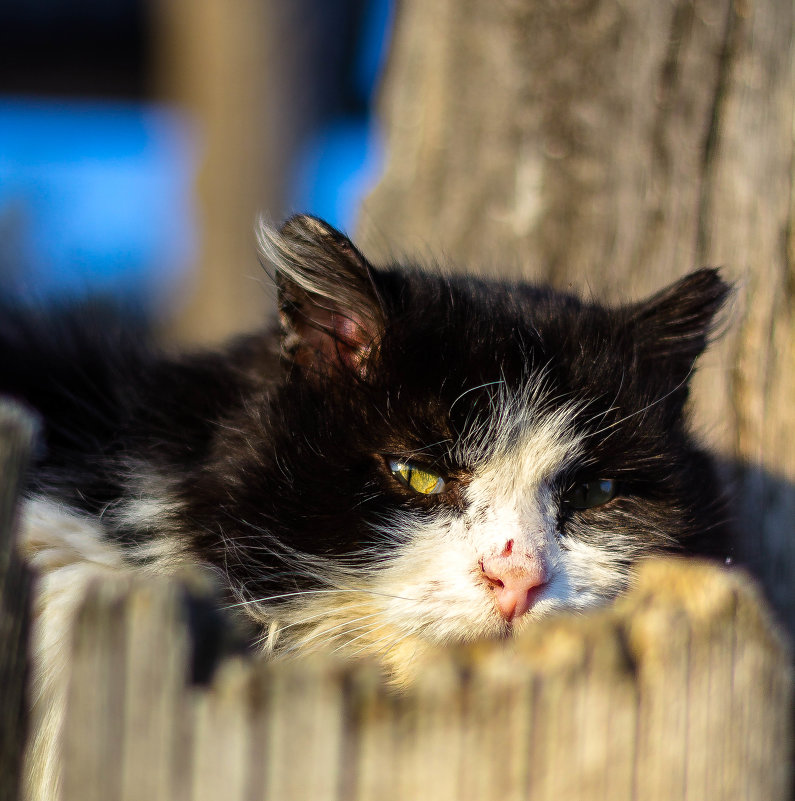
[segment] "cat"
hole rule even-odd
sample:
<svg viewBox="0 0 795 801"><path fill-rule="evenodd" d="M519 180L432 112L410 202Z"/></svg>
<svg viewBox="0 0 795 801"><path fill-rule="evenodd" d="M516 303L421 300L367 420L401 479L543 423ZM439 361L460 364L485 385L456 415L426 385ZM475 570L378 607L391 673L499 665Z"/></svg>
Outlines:
<svg viewBox="0 0 795 801"><path fill-rule="evenodd" d="M510 636L552 612L584 610L607 602L626 588L637 560L662 551L724 555L728 539L720 484L711 460L688 433L686 400L695 362L706 346L730 289L714 269L700 269L642 302L610 306L544 287L397 264L374 268L348 238L317 218L298 214L278 228L261 227L260 252L276 273L279 328L238 338L221 350L166 354L107 316L5 314L0 322L0 392L22 399L43 417L44 441L23 509L22 549L39 574L37 654L41 664L56 664L80 584L96 573L174 573L183 564L204 564L218 575L228 605L255 625L255 647L267 655L292 654L326 646L353 655L374 654L398 683L406 680L427 645ZM41 671L40 690L46 697L52 669ZM43 765L48 757L44 734L35 757Z"/></svg>

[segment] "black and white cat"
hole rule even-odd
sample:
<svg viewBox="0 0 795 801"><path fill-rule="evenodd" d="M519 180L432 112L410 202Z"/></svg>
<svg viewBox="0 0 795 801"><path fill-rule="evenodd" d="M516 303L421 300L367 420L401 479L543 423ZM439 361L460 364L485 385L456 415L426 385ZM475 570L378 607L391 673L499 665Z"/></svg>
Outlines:
<svg viewBox="0 0 795 801"><path fill-rule="evenodd" d="M662 550L721 554L726 546L720 491L710 460L689 437L684 410L690 377L729 289L715 270L699 270L643 302L612 308L546 288L421 270L408 264L374 269L347 238L316 218L296 215L279 230L261 229L261 251L276 270L281 331L246 335L220 351L165 356L108 320L4 316L0 323L0 392L23 398L45 421L45 449L31 482L23 523L23 549L41 576L38 645L43 663L55 659L80 581L96 572L172 572L184 563L202 563L216 570L229 600L256 622L261 651L289 653L327 645L350 654L375 653L400 681L426 644L506 636L557 610L582 610L607 601L626 588L635 561Z"/></svg>

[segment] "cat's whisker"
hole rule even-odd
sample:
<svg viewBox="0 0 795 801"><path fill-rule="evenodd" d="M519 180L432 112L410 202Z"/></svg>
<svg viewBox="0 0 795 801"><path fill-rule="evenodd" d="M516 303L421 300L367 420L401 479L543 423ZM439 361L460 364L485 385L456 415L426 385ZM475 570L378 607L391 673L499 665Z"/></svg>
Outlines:
<svg viewBox="0 0 795 801"><path fill-rule="evenodd" d="M358 636L366 636L367 632L371 632L383 628L384 624L374 628L369 625L356 626L352 628L347 628L352 624L377 616L376 614L352 619L336 626L332 629L324 629L315 635L300 642L295 646L302 651L306 644L317 636L329 635L333 631L338 631L338 633L328 636L311 647L316 651L329 646L338 641L343 636L358 631L366 630L363 634ZM348 642L346 642L333 649L330 653L336 653L347 646Z"/></svg>
<svg viewBox="0 0 795 801"><path fill-rule="evenodd" d="M339 635L328 636L333 632L343 629L343 634L348 632L346 627L350 625L373 617L377 617L380 613L377 612L347 620L330 628L322 628L314 633L299 640L282 651L282 655L288 655L297 651L304 651L308 645L319 638L327 638L315 643L311 648L318 650L326 645L338 639ZM356 631L367 626L363 626L352 629Z"/></svg>
<svg viewBox="0 0 795 801"><path fill-rule="evenodd" d="M355 508L359 508L364 505L371 501L382 497L380 492L375 492L357 500L355 504L354 503Z"/></svg>
<svg viewBox="0 0 795 801"><path fill-rule="evenodd" d="M340 636L344 635L344 631L338 634L334 634L312 641L299 641L280 652L280 657L287 658L297 654L301 656L328 650L332 645L338 641Z"/></svg>
<svg viewBox="0 0 795 801"><path fill-rule="evenodd" d="M374 641L370 642L348 654L352 658L357 656L363 652L373 649L377 654L376 646L383 642L393 639L394 635L391 631L390 633L381 638ZM406 639L411 635L410 631L390 644L384 653L387 653ZM345 645L349 646L353 642L361 638L361 635ZM383 628L385 626L380 626L373 629L371 633Z"/></svg>
<svg viewBox="0 0 795 801"><path fill-rule="evenodd" d="M610 414L613 412L618 411L618 407L612 404L605 409L597 412L597 413L583 421L583 426L588 426L596 420L598 419L602 421Z"/></svg>
<svg viewBox="0 0 795 801"><path fill-rule="evenodd" d="M668 392L649 403L639 410L633 412L604 428L593 432L592 436L597 436L607 430L614 428L628 420L640 414L644 414L650 409L663 402L678 391L687 384L696 365L691 366L685 377L674 387Z"/></svg>
<svg viewBox="0 0 795 801"><path fill-rule="evenodd" d="M463 391L451 404L448 410L448 418L452 413L452 411L456 404L465 396L470 393L487 387L505 383L503 379L487 382Z"/></svg>
<svg viewBox="0 0 795 801"><path fill-rule="evenodd" d="M285 631L292 628L306 626L315 621L328 616L329 610L324 610L318 613L301 619L285 625L279 631ZM353 621L346 621L330 629L325 629L326 632L346 625L350 622L355 622L370 617L377 616L381 612L374 612L367 615L361 616ZM356 609L356 604L352 602L346 605L335 607L334 614L337 615L346 610L351 609Z"/></svg>
<svg viewBox="0 0 795 801"><path fill-rule="evenodd" d="M395 454L403 458L410 459L417 454L421 454L428 450L448 442L453 442L452 438L448 437L428 444L422 447L412 449L404 453Z"/></svg>
<svg viewBox="0 0 795 801"><path fill-rule="evenodd" d="M364 626L360 626L348 629L345 630L344 634L352 634L355 632L365 630L362 634L358 635L334 648L331 652L333 654L348 648L352 643L384 627L384 624L376 627Z"/></svg>
<svg viewBox="0 0 795 801"><path fill-rule="evenodd" d="M343 590L333 589L319 590L316 589L312 590L301 590L285 593L281 593L242 601L224 606L223 609L229 609L238 608L244 606L266 604L272 601L280 600L286 598L304 596L313 596L321 594L338 594L344 592Z"/></svg>
<svg viewBox="0 0 795 801"><path fill-rule="evenodd" d="M391 625L386 622L374 627L361 627L368 630L348 640L333 651L335 653L341 650L346 650L354 643L369 635L371 635ZM369 643L347 655L354 656L386 639L393 637L395 633L391 632L382 638ZM355 628L353 631L359 630Z"/></svg>
<svg viewBox="0 0 795 801"><path fill-rule="evenodd" d="M590 425L596 418L601 416L601 421L604 421L605 417L612 412L618 410L616 404L618 399L621 394L623 387L626 374L626 370L622 369L621 381L612 401L604 411L595 415L586 421L586 425Z"/></svg>
<svg viewBox="0 0 795 801"><path fill-rule="evenodd" d="M265 604L272 601L290 597L306 596L324 594L358 593L418 603L420 599L416 599L375 590L360 588L341 587L330 589L315 589L295 591L287 593L277 594L260 598L247 600L226 606L223 608L228 609L254 604Z"/></svg>

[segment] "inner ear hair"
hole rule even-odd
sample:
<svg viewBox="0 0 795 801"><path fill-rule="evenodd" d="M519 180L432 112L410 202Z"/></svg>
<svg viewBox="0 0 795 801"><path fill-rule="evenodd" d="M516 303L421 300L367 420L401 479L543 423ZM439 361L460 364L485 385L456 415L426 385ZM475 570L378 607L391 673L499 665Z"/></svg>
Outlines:
<svg viewBox="0 0 795 801"><path fill-rule="evenodd" d="M307 215L297 215L287 220L279 230L262 223L259 230L260 252L275 268L284 351L287 358L302 366L325 372L334 367L349 368L363 375L383 331L383 311L373 278L372 267L346 236L318 218Z"/></svg>

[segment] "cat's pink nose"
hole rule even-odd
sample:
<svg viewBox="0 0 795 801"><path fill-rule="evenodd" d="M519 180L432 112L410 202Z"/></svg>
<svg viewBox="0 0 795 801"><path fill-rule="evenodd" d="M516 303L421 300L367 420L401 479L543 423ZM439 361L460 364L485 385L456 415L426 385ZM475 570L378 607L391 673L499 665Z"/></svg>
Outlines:
<svg viewBox="0 0 795 801"><path fill-rule="evenodd" d="M489 558L480 563L483 575L493 592L496 604L500 613L508 622L526 613L533 605L548 580L546 565L540 558L527 557L520 559L510 555L510 548L507 555L505 549L502 555Z"/></svg>

